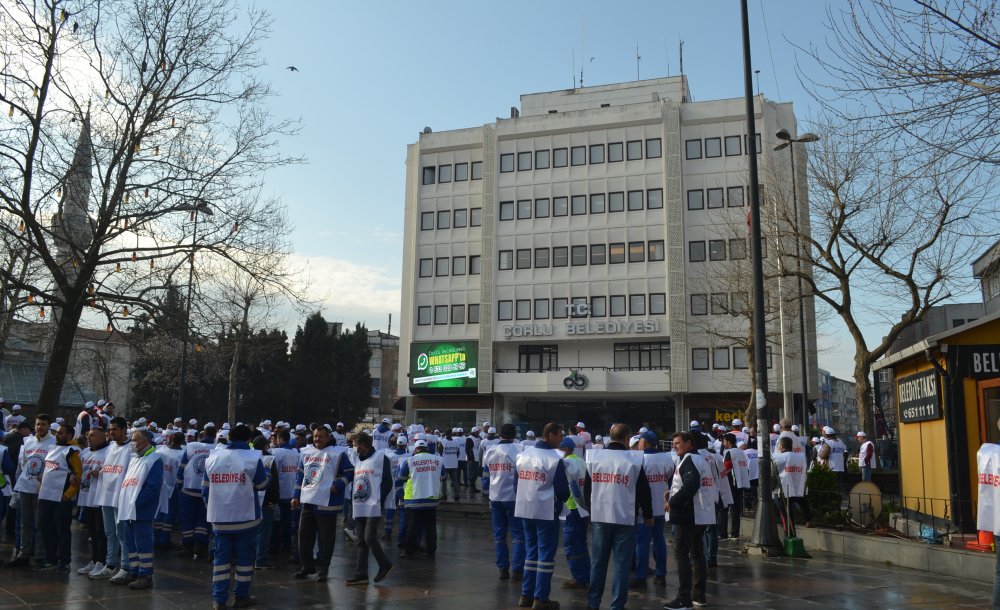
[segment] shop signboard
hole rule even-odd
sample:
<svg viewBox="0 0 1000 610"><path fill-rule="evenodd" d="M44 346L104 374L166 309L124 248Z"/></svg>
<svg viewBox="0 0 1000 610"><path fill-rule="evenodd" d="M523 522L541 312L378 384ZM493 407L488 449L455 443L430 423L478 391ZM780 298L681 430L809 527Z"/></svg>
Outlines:
<svg viewBox="0 0 1000 610"><path fill-rule="evenodd" d="M409 368L410 390L414 393L476 393L478 386L477 370L478 354L478 343L474 341L449 341L441 342L412 343L411 347Z"/></svg>
<svg viewBox="0 0 1000 610"><path fill-rule="evenodd" d="M897 394L899 405L901 423L913 423L938 419L942 417L939 382L937 373L932 370L897 378Z"/></svg>

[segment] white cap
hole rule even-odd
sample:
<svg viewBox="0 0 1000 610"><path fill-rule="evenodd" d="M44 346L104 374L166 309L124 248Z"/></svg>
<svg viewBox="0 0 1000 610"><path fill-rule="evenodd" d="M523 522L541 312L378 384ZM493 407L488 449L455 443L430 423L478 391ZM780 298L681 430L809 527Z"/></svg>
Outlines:
<svg viewBox="0 0 1000 610"><path fill-rule="evenodd" d="M403 428L402 427L401 424L397 423L393 423L390 430L397 431Z"/></svg>
<svg viewBox="0 0 1000 610"><path fill-rule="evenodd" d="M867 436L866 432L862 431L858 431L856 435L858 437L867 437Z"/></svg>
<svg viewBox="0 0 1000 610"><path fill-rule="evenodd" d="M836 433L835 429L829 426L824 426L822 430L824 435L831 435L836 434Z"/></svg>
<svg viewBox="0 0 1000 610"><path fill-rule="evenodd" d="M460 427L456 428L457 432L461 434L464 433L464 428Z"/></svg>
<svg viewBox="0 0 1000 610"><path fill-rule="evenodd" d="M799 426L795 424L794 423L791 427L791 431L795 432L799 432L800 430Z"/></svg>
<svg viewBox="0 0 1000 610"><path fill-rule="evenodd" d="M50 426L50 430L54 431L58 431L60 428L60 424L58 423L52 423Z"/></svg>
<svg viewBox="0 0 1000 610"><path fill-rule="evenodd" d="M600 435L595 435L594 440L599 441L603 440L603 437Z"/></svg>
<svg viewBox="0 0 1000 610"><path fill-rule="evenodd" d="M197 420L193 418L188 421L188 422L190 426L195 427L197 424Z"/></svg>
<svg viewBox="0 0 1000 610"><path fill-rule="evenodd" d="M230 426L227 421L226 423L223 423L222 428L224 430L229 430L230 428Z"/></svg>
<svg viewBox="0 0 1000 610"><path fill-rule="evenodd" d="M772 429L773 429L774 432L780 432L781 430L781 428L779 424L774 424Z"/></svg>
<svg viewBox="0 0 1000 610"><path fill-rule="evenodd" d="M483 423L482 421L481 427L486 428L488 428L490 425L488 421L484 421Z"/></svg>
<svg viewBox="0 0 1000 610"><path fill-rule="evenodd" d="M144 417L140 417L138 420L139 423L143 424L147 423L148 420Z"/></svg>
<svg viewBox="0 0 1000 610"><path fill-rule="evenodd" d="M640 435L648 431L648 428L644 427L641 427L638 432Z"/></svg>
<svg viewBox="0 0 1000 610"><path fill-rule="evenodd" d="M423 447L425 448L427 447L427 443L424 439L420 439L415 441L414 446L415 448L419 447Z"/></svg>
<svg viewBox="0 0 1000 610"><path fill-rule="evenodd" d="M718 430L720 427L721 426L717 423L713 423L712 426L712 430Z"/></svg>
<svg viewBox="0 0 1000 610"><path fill-rule="evenodd" d="M95 407L95 403L92 401L87 401L85 404L85 409L90 409Z"/></svg>
<svg viewBox="0 0 1000 610"><path fill-rule="evenodd" d="M742 427L743 423L741 419L737 418L734 418L731 423L733 427Z"/></svg>
<svg viewBox="0 0 1000 610"><path fill-rule="evenodd" d="M391 421L388 417L384 417L381 421L383 423L390 424L391 422Z"/></svg>
<svg viewBox="0 0 1000 610"><path fill-rule="evenodd" d="M214 428L215 426L214 422L208 421L204 426L205 429L212 427Z"/></svg>
<svg viewBox="0 0 1000 610"><path fill-rule="evenodd" d="M535 438L535 432L531 430L528 430L526 433L526 437L529 438Z"/></svg>
<svg viewBox="0 0 1000 610"><path fill-rule="evenodd" d="M107 402L106 400L102 398L97 402L97 406L103 406L107 404ZM4 399L0 398L0 402L1 401Z"/></svg>
<svg viewBox="0 0 1000 610"><path fill-rule="evenodd" d="M158 426L157 422L154 421L150 423L150 427L152 427L157 428Z"/></svg>
<svg viewBox="0 0 1000 610"><path fill-rule="evenodd" d="M12 407L12 411L18 411L22 409L21 405L19 404L14 404Z"/></svg>
<svg viewBox="0 0 1000 610"><path fill-rule="evenodd" d="M183 422L182 418L178 417L173 420L173 423L183 423Z"/></svg>
<svg viewBox="0 0 1000 610"><path fill-rule="evenodd" d="M336 425L336 427L345 427L345 424L342 422L337 422Z"/></svg>
<svg viewBox="0 0 1000 610"><path fill-rule="evenodd" d="M737 443L737 448L742 448L746 446L747 444L745 441L741 440L740 439Z"/></svg>
<svg viewBox="0 0 1000 610"><path fill-rule="evenodd" d="M586 427L585 423L583 422L578 421L576 424L576 427L585 429Z"/></svg>
<svg viewBox="0 0 1000 610"><path fill-rule="evenodd" d="M700 422L696 420L692 420L690 423L690 427L698 427L700 426Z"/></svg>
<svg viewBox="0 0 1000 610"><path fill-rule="evenodd" d="M406 437L401 435L397 437L396 444L399 445L405 446L408 442Z"/></svg>
<svg viewBox="0 0 1000 610"><path fill-rule="evenodd" d="M742 432L747 433L749 433L749 428L745 426L742 428Z"/></svg>
<svg viewBox="0 0 1000 610"><path fill-rule="evenodd" d="M811 440L812 443L818 443L820 442L820 438L818 437L812 437Z"/></svg>
<svg viewBox="0 0 1000 610"><path fill-rule="evenodd" d="M496 428L494 427L489 427L487 433L490 434L496 434L497 432Z"/></svg>
<svg viewBox="0 0 1000 610"><path fill-rule="evenodd" d="M306 426L303 424L297 424L295 427L295 431L304 431L306 430Z"/></svg>
<svg viewBox="0 0 1000 610"><path fill-rule="evenodd" d="M631 437L629 443L629 447L633 447L637 445L641 439L641 436L637 435Z"/></svg>
<svg viewBox="0 0 1000 610"><path fill-rule="evenodd" d="M329 424L324 424L324 426L323 427L327 429L327 430L332 432L331 427Z"/></svg>
<svg viewBox="0 0 1000 610"><path fill-rule="evenodd" d="M62 417L56 417L56 423L60 424L64 424L65 423L65 419Z"/></svg>

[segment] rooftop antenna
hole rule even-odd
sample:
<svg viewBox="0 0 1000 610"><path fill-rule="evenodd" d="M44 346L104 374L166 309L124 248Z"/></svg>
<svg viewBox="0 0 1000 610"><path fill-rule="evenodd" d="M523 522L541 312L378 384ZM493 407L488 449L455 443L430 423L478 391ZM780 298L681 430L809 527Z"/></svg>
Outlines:
<svg viewBox="0 0 1000 610"><path fill-rule="evenodd" d="M758 69L754 71L755 76L756 74L757 86L757 94L759 97L760 93L760 86L759 75L761 71L761 70Z"/></svg>
<svg viewBox="0 0 1000 610"><path fill-rule="evenodd" d="M636 47L636 81L640 80L640 64L641 56L639 53L639 46L637 42Z"/></svg>
<svg viewBox="0 0 1000 610"><path fill-rule="evenodd" d="M572 49L572 58L571 75L571 79L573 83L573 89L577 88L577 84L575 72L575 49Z"/></svg>
<svg viewBox="0 0 1000 610"><path fill-rule="evenodd" d="M683 53L684 41L680 39L679 46L679 52L680 70L680 74L683 75L684 73L684 62Z"/></svg>
<svg viewBox="0 0 1000 610"><path fill-rule="evenodd" d="M387 334L391 336L392 320L392 314L390 313L388 317L388 327Z"/></svg>

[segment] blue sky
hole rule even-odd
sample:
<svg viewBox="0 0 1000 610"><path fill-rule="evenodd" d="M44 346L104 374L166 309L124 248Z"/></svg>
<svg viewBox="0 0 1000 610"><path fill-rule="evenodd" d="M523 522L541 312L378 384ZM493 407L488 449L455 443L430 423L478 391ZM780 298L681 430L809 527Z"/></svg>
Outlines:
<svg viewBox="0 0 1000 610"><path fill-rule="evenodd" d="M295 255L308 261L313 294L324 299L324 316L351 325L356 321L385 330L390 312L397 332L402 248L402 215L406 147L425 125L437 131L481 125L508 114L523 93L571 88L583 58L585 86L635 80L637 43L641 79L679 74L679 41L684 40L684 67L695 100L743 96L739 6L737 1L658 2L522 1L491 2L399 1L343 3L288 0L263 5L273 15L273 33L262 50L269 63L263 75L279 92L271 108L276 117L301 120L301 134L281 142L283 153L308 159L306 164L273 171L267 179L268 189L286 202L295 229L293 236ZM815 1L749 0L754 68L759 70L760 90L770 99L793 102L801 122L817 110L796 78L796 44L822 43L826 5ZM820 354L820 365L841 377L850 377L849 340L840 340L837 348ZM298 320L288 319L282 325L293 331ZM295 64L299 73L284 69Z"/></svg>

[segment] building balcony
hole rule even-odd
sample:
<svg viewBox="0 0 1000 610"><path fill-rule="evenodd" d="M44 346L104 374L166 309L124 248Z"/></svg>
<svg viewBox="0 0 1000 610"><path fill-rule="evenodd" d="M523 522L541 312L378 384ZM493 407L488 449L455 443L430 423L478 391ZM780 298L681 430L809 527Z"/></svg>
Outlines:
<svg viewBox="0 0 1000 610"><path fill-rule="evenodd" d="M541 371L520 371L516 369L498 369L494 375L494 394L558 394L582 396L588 394L603 393L619 395L640 393L661 394L670 391L670 371L666 368L651 370L633 370L604 367L563 367L556 369Z"/></svg>

